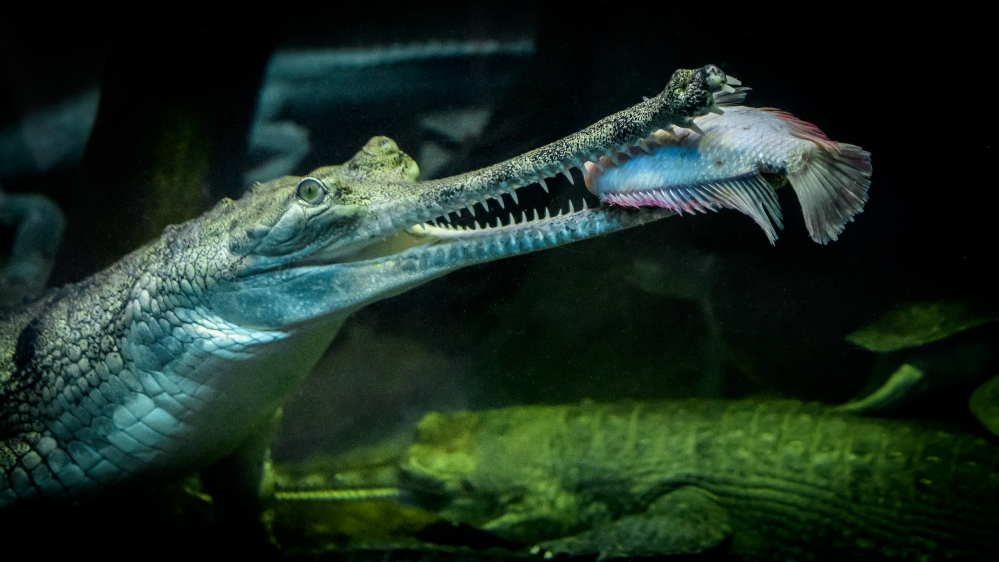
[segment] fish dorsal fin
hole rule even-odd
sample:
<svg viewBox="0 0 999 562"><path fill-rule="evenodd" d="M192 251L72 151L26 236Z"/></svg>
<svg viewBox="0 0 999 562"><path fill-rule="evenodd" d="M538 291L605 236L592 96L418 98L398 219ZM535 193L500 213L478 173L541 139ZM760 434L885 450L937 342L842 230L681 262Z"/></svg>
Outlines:
<svg viewBox="0 0 999 562"><path fill-rule="evenodd" d="M745 87L738 87L729 92L723 90L713 93L714 101L717 106L724 107L740 105L744 102L751 88Z"/></svg>
<svg viewBox="0 0 999 562"><path fill-rule="evenodd" d="M783 229L782 216L776 194L771 186L761 175L755 173L742 177L716 181L695 185L684 185L672 186L620 193L611 193L600 196L608 203L631 207L649 206L664 207L683 213L715 211L721 208L733 209L749 216L763 229L772 245L777 237L776 228Z"/></svg>
<svg viewBox="0 0 999 562"><path fill-rule="evenodd" d="M768 107L758 109L770 114L779 119L788 126L792 135L801 139L813 142L826 150L834 153L839 151L839 143L829 139L826 134L815 125L809 122L800 119L785 111Z"/></svg>
<svg viewBox="0 0 999 562"><path fill-rule="evenodd" d="M815 144L818 149L807 151L797 167L787 170L787 177L800 202L809 234L814 241L823 244L836 240L847 224L862 211L867 200L872 170L870 153L854 145L832 141L815 125L801 120L786 112L770 108L764 108L787 125L792 135Z"/></svg>

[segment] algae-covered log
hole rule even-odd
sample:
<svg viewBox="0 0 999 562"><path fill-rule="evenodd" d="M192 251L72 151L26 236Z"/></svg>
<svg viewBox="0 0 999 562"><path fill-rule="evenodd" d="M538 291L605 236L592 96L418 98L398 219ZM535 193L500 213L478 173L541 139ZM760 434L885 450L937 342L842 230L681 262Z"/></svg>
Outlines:
<svg viewBox="0 0 999 562"><path fill-rule="evenodd" d="M999 545L999 447L984 438L930 424L858 417L818 404L789 401L687 401L671 402L527 406L488 411L427 415L420 424L417 438L402 464L404 482L420 497L443 502L442 517L484 528L506 539L537 545L548 551L613 556L695 553L714 546L748 559L859 560L899 557L905 559L991 559Z"/></svg>

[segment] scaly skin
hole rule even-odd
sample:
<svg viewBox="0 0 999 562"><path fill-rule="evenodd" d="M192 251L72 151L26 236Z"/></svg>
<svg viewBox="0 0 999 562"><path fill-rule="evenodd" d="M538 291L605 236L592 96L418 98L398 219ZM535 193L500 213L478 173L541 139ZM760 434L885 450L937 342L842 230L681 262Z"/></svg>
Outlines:
<svg viewBox="0 0 999 562"><path fill-rule="evenodd" d="M717 545L742 558L757 560L993 560L999 544L999 447L983 438L924 423L856 417L819 404L790 401L728 401L689 400L670 402L527 406L488 411L428 415L420 424L417 440L401 464L404 480L419 496L447 501L442 517L483 527L505 538L559 553L641 556L698 552Z"/></svg>
<svg viewBox="0 0 999 562"><path fill-rule="evenodd" d="M104 491L167 481L229 459L242 459L261 442L258 435L331 341L345 317L358 308L464 266L568 243L670 215L662 210L635 213L602 208L471 232L414 226L492 197L509 197L515 189L638 141L658 128L684 124L713 107L712 93L726 83L724 73L711 66L694 71L677 71L663 93L558 142L482 170L447 179L417 184L417 165L389 139L377 136L346 164L318 169L307 178L287 177L256 186L239 201L225 200L201 217L166 229L161 237L85 281L50 292L41 299L0 318L0 512L54 504L76 504Z"/></svg>

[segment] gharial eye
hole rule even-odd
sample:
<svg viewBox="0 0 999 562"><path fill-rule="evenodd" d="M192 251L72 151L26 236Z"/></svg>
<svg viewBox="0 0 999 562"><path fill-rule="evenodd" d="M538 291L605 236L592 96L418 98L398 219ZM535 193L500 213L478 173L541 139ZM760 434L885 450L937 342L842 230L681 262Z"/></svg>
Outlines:
<svg viewBox="0 0 999 562"><path fill-rule="evenodd" d="M326 190L322 183L318 180L310 177L305 177L298 183L297 194L300 199L308 203L313 205L321 203L325 199Z"/></svg>

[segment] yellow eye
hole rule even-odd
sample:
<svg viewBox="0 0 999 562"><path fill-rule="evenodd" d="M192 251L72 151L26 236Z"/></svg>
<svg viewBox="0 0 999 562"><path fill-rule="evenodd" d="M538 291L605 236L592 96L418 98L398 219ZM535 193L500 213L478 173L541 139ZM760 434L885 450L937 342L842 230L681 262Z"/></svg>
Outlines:
<svg viewBox="0 0 999 562"><path fill-rule="evenodd" d="M297 194L300 199L308 203L313 205L321 203L325 197L326 191L323 185L319 180L309 177L305 177L298 183Z"/></svg>

